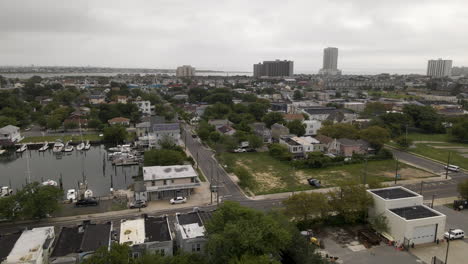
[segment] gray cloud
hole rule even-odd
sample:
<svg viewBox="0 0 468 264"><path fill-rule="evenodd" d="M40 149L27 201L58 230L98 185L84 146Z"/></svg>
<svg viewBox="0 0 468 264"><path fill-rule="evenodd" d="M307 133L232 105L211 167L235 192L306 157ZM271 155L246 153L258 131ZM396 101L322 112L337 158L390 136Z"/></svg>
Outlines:
<svg viewBox="0 0 468 264"><path fill-rule="evenodd" d="M339 67L345 71L383 69L424 69L427 59L440 57L454 59L454 65L468 65L468 57L466 51L468 40L464 35L464 30L468 25L468 18L464 13L468 7L468 2L455 0L394 0L390 1L358 0L347 1L303 0L290 1L270 0L249 1L245 0L219 0L191 1L187 0L127 1L106 0L98 1L87 0L73 1L49 0L0 1L0 65L92 65L101 66L173 68L181 64L191 64L200 69L251 70L252 63L277 58L294 60L296 72L316 72L321 66L322 49L327 46L340 47Z"/></svg>

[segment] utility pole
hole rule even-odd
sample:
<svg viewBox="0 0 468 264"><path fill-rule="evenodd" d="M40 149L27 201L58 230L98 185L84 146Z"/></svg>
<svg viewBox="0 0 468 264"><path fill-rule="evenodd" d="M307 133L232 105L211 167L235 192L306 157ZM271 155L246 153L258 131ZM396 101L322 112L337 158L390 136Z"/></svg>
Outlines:
<svg viewBox="0 0 468 264"><path fill-rule="evenodd" d="M425 182L421 181L420 191L420 195L422 195L423 189L423 183Z"/></svg>
<svg viewBox="0 0 468 264"><path fill-rule="evenodd" d="M449 235L448 239L447 240L447 244L446 255L444 264L447 264L449 249L449 245L451 238L451 231L454 229L449 229L448 233Z"/></svg>
<svg viewBox="0 0 468 264"><path fill-rule="evenodd" d="M434 193L432 196L431 208L433 208L434 204L434 199L436 195Z"/></svg>
<svg viewBox="0 0 468 264"><path fill-rule="evenodd" d="M366 156L365 160L365 164L364 177L364 186L366 186L367 177L368 167L368 160Z"/></svg>
<svg viewBox="0 0 468 264"><path fill-rule="evenodd" d="M219 206L219 201L220 203L219 196L219 169L217 169L217 173L216 186L216 191L217 195L216 193L217 199L217 206Z"/></svg>
<svg viewBox="0 0 468 264"><path fill-rule="evenodd" d="M448 157L447 164L445 170L446 168L446 179L448 179L449 168L450 162L451 152L449 152Z"/></svg>
<svg viewBox="0 0 468 264"><path fill-rule="evenodd" d="M396 158L396 164L395 179L395 184L397 184L398 172L399 166L398 162L398 158Z"/></svg>
<svg viewBox="0 0 468 264"><path fill-rule="evenodd" d="M187 149L187 131L184 127L185 141L185 152Z"/></svg>
<svg viewBox="0 0 468 264"><path fill-rule="evenodd" d="M210 181L210 194L211 200L210 204L213 204L213 191L212 186L213 188L212 184L213 180L213 164L211 161L211 166Z"/></svg>
<svg viewBox="0 0 468 264"><path fill-rule="evenodd" d="M198 165L199 161L199 153L197 148L196 158L197 170L199 167L199 163Z"/></svg>

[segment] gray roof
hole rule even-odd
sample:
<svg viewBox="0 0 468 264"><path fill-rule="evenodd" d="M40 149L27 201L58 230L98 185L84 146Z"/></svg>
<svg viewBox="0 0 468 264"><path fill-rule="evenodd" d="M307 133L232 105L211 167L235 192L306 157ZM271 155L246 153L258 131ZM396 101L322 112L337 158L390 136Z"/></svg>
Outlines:
<svg viewBox="0 0 468 264"><path fill-rule="evenodd" d="M180 127L178 123L165 123L163 124L154 124L153 127L153 131L157 132L158 131L167 131L176 130L180 130Z"/></svg>
<svg viewBox="0 0 468 264"><path fill-rule="evenodd" d="M150 122L140 122L142 123L138 123L136 126L136 128L149 128L150 126Z"/></svg>
<svg viewBox="0 0 468 264"><path fill-rule="evenodd" d="M158 242L166 241L170 241L172 240L170 232L170 229L166 217L149 217L145 219L145 230L147 239L151 242L154 241L160 241Z"/></svg>
<svg viewBox="0 0 468 264"><path fill-rule="evenodd" d="M83 252L87 252L94 251L103 246L108 246L110 239L111 223L109 222L104 224L90 224L86 225L85 231L83 237L80 249Z"/></svg>
<svg viewBox="0 0 468 264"><path fill-rule="evenodd" d="M383 189L371 190L371 192L379 196L384 199L388 200L397 199L403 198L416 197L417 195L402 188L385 188Z"/></svg>
<svg viewBox="0 0 468 264"><path fill-rule="evenodd" d="M6 259L9 254L13 248L16 242L19 238L21 236L21 232L18 232L16 233L4 235L0 235L0 246L1 244L0 251L0 262Z"/></svg>
<svg viewBox="0 0 468 264"><path fill-rule="evenodd" d="M418 205L417 206L413 206L400 208L390 209L392 212L407 220L411 220L416 219L432 217L441 215L437 213L424 206Z"/></svg>
<svg viewBox="0 0 468 264"><path fill-rule="evenodd" d="M0 133L8 134L11 133L15 132L19 130L19 127L17 127L12 125L8 125L2 128L0 128Z"/></svg>

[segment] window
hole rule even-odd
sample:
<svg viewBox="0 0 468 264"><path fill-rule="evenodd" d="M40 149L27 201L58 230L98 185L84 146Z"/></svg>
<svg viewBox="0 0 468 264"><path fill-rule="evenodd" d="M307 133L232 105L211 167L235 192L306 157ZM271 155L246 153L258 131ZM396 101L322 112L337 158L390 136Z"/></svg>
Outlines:
<svg viewBox="0 0 468 264"><path fill-rule="evenodd" d="M151 183L151 186L155 186L155 182L154 179Z"/></svg>
<svg viewBox="0 0 468 264"><path fill-rule="evenodd" d="M201 244L192 244L192 252L200 252L201 250Z"/></svg>
<svg viewBox="0 0 468 264"><path fill-rule="evenodd" d="M200 244L196 244L196 251L199 252L201 251L201 245Z"/></svg>
<svg viewBox="0 0 468 264"><path fill-rule="evenodd" d="M167 185L167 180L164 180L163 184L166 185Z"/></svg>
<svg viewBox="0 0 468 264"><path fill-rule="evenodd" d="M194 183L195 181L195 177L192 177L191 179L191 183Z"/></svg>
<svg viewBox="0 0 468 264"><path fill-rule="evenodd" d="M133 252L132 255L133 258L139 258L140 257L140 253L138 252Z"/></svg>

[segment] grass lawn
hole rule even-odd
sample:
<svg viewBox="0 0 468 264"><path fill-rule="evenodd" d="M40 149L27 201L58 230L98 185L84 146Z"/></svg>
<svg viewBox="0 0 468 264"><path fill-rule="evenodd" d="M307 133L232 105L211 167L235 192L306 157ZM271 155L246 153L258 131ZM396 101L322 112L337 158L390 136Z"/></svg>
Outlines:
<svg viewBox="0 0 468 264"><path fill-rule="evenodd" d="M456 143L445 143L441 144L431 143L419 143L414 145L416 146L411 148L410 147L409 151L424 156L446 163L448 160L449 152L450 154L450 164L456 165L468 170L468 144ZM465 155L466 157L462 156Z"/></svg>
<svg viewBox="0 0 468 264"><path fill-rule="evenodd" d="M68 140L76 141L80 141L81 137L78 135L66 135L56 134L58 135L48 136L44 136L26 137L20 142L23 143L33 143L49 141L47 142L53 142L58 139L60 139L64 141L70 141ZM102 140L102 137L99 137L99 134L84 134L83 136L83 140L97 141Z"/></svg>
<svg viewBox="0 0 468 264"><path fill-rule="evenodd" d="M353 164L317 169L307 169L295 170L286 162L281 162L273 158L267 153L223 153L220 157L220 161L227 166L228 172L239 166L245 168L254 176L257 186L253 192L257 195L282 192L294 191L311 189L307 181L308 178L315 178L320 180L325 187L335 186L339 181L348 180L362 182L364 181L365 164ZM367 172L366 183L374 183L394 180L396 164L394 160L386 160L382 161L372 161L367 163ZM434 176L431 174L402 163L399 163L399 172L402 180L416 178Z"/></svg>
<svg viewBox="0 0 468 264"><path fill-rule="evenodd" d="M408 136L408 138L414 141L431 141L446 142L450 142L451 138L452 137L448 134L434 134L414 133L409 133Z"/></svg>

